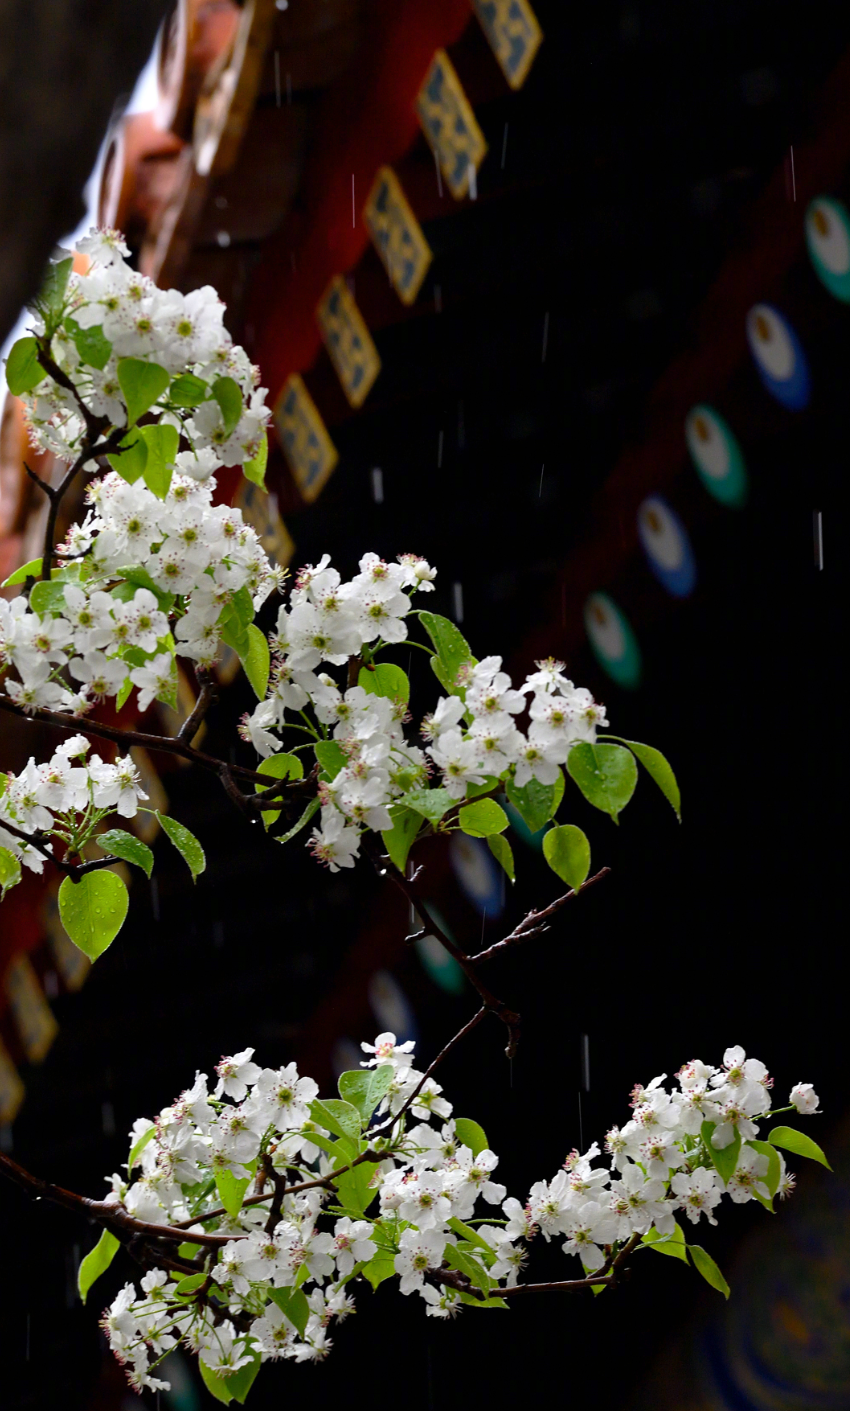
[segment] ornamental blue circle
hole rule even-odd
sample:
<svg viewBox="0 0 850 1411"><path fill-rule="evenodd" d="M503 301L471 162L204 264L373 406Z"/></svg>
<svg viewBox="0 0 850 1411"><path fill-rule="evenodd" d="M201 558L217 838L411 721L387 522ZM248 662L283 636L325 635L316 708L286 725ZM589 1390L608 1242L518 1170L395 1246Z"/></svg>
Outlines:
<svg viewBox="0 0 850 1411"><path fill-rule="evenodd" d="M795 332L786 318L773 306L763 303L754 305L747 315L746 328L749 345L762 384L770 395L789 410L798 411L807 408L811 395L811 380L805 352Z"/></svg>
<svg viewBox="0 0 850 1411"><path fill-rule="evenodd" d="M671 596L682 598L689 596L695 587L697 577L696 562L687 531L678 516L661 496L650 496L640 504L637 517L638 534L650 568L656 578Z"/></svg>

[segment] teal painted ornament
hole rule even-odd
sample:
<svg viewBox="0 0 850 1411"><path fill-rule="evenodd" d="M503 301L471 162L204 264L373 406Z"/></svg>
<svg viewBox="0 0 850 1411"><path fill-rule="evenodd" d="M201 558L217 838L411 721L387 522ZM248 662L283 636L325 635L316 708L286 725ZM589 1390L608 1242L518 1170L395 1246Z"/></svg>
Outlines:
<svg viewBox="0 0 850 1411"><path fill-rule="evenodd" d="M736 437L723 417L713 408L705 404L697 404L688 414L685 425L686 442L695 467L704 487L712 497L728 507L738 508L745 504L748 493L748 476L742 453Z"/></svg>
<svg viewBox="0 0 850 1411"><path fill-rule="evenodd" d="M632 689L639 685L642 670L640 649L631 627L623 613L606 593L597 592L589 596L585 604L584 617L585 625L593 652L599 664L616 683L622 687Z"/></svg>
<svg viewBox="0 0 850 1411"><path fill-rule="evenodd" d="M841 302L850 303L850 214L842 202L828 197L817 197L810 203L805 216L805 232L808 251L814 270L828 291Z"/></svg>
<svg viewBox="0 0 850 1411"><path fill-rule="evenodd" d="M466 982L464 974L459 964L433 934L427 934L418 938L415 944L415 950L422 965L431 980L446 993L457 996L463 992ZM451 932L440 914L433 905L429 903L429 910L434 920L447 935L451 936Z"/></svg>

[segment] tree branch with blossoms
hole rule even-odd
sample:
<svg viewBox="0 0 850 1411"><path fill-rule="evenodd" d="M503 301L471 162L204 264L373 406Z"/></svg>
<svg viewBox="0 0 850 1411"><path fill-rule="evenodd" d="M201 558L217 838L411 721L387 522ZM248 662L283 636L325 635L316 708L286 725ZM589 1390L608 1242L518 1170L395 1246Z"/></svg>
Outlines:
<svg viewBox="0 0 850 1411"><path fill-rule="evenodd" d="M79 1269L83 1298L122 1246L145 1269L140 1296L129 1282L104 1314L102 1325L134 1388L165 1388L157 1365L179 1341L199 1355L202 1378L221 1400L242 1399L265 1361L319 1361L331 1351L329 1324L354 1310L348 1286L397 1280L400 1294L421 1296L428 1316L452 1318L465 1308L508 1307L520 1295L613 1290L628 1274L636 1255L652 1249L675 1255L728 1297L728 1286L710 1253L687 1239L679 1218L714 1225L724 1194L735 1204L757 1200L769 1208L793 1189L784 1150L827 1163L820 1147L798 1130L776 1125L760 1140L758 1123L774 1118L766 1067L739 1048L728 1048L721 1065L688 1062L670 1090L661 1077L632 1091L632 1117L605 1137L606 1166L596 1142L585 1153L571 1152L551 1181L535 1181L523 1203L493 1179L498 1160L478 1122L456 1117L433 1073L446 1057L486 1017L482 1007L422 1073L414 1069L413 1045L381 1033L360 1068L340 1075L337 1098L319 1098L317 1085L294 1067L260 1068L251 1048L219 1061L214 1088L202 1074L171 1106L132 1127L126 1173L113 1175L107 1200L95 1201L45 1183L0 1153L0 1171L30 1195L95 1219L104 1232ZM523 1277L539 1238L581 1261L582 1276L539 1282ZM806 1115L818 1111L818 1098L809 1084L797 1084L787 1109ZM475 1216L479 1201L500 1213Z"/></svg>
<svg viewBox="0 0 850 1411"><path fill-rule="evenodd" d="M506 1027L509 1057L519 1045L521 1016L482 979L482 967L511 948L541 938L565 906L609 874L606 866L591 874L590 844L581 827L558 819L575 787L583 801L616 821L635 791L640 765L679 816L679 788L671 766L654 746L604 735L607 711L553 659L541 661L517 688L496 654L478 659L455 622L416 605L433 593L437 569L413 553L388 562L367 551L347 581L325 556L288 586L239 509L217 502L216 471L233 466L264 490L269 412L257 370L224 330L222 305L213 290L162 291L128 265L121 235L97 230L78 243L89 271L75 275L67 255L52 264L33 312L33 328L8 354L7 383L24 404L31 440L67 467L57 487L41 482L49 510L42 558L19 568L3 586L22 591L0 602L0 710L59 729L66 736L50 758L0 776L0 891L18 885L24 869L58 868L60 918L71 940L94 961L117 936L130 904L115 858L152 874L154 852L129 828L147 802L131 747L170 754L216 776L236 810L282 845L298 837L334 873L365 859L401 890L423 926L456 961L481 1004L424 1071L413 1068L413 1045L380 1034L360 1069L340 1075L338 1098L319 1099L317 1085L294 1067L260 1068L251 1049L220 1061L213 1089L203 1075L169 1108L134 1125L125 1173L114 1175L107 1199L98 1202L43 1182L0 1153L0 1171L28 1192L97 1221L103 1234L79 1270L83 1298L121 1246L145 1269L141 1296L129 1282L105 1315L104 1329L136 1388L163 1386L155 1368L178 1340L199 1354L202 1376L219 1400L243 1399L264 1360L318 1360L330 1350L328 1326L351 1311L348 1283L398 1279L401 1294L421 1296L431 1317L450 1318L466 1307L506 1307L522 1293L613 1289L643 1249L664 1248L728 1291L709 1253L687 1242L676 1216L712 1222L722 1196L768 1204L792 1187L782 1150L826 1161L809 1137L781 1125L760 1139L758 1123L772 1116L764 1065L730 1048L721 1065L687 1064L670 1092L660 1078L632 1093L633 1117L606 1137L607 1167L597 1146L569 1156L551 1181L535 1182L523 1205L492 1178L498 1161L477 1121L456 1118L434 1074L491 1013ZM417 858L423 839L463 834L494 876L516 880L510 825L542 838L542 856L566 891L530 911L502 939L477 952L460 945L431 913ZM214 672L225 647L237 654L257 701L238 734L256 752L254 768L197 749L198 730L219 698ZM193 664L199 695L183 726L171 737L99 720L96 711L107 700L119 716L135 690L137 715L157 701L176 709L178 657ZM520 1280L538 1236L580 1259L583 1275L549 1283ZM431 707L412 733L410 679L392 655L414 644L427 654L433 679ZM203 845L178 819L159 814L161 827L196 879L206 868ZM87 473L85 517L54 543L58 513L74 480ZM817 1096L805 1083L792 1090L791 1107L816 1112ZM275 594L281 599L270 633L255 621ZM107 761L91 749L100 739L119 748ZM475 1216L479 1198L502 1213Z"/></svg>

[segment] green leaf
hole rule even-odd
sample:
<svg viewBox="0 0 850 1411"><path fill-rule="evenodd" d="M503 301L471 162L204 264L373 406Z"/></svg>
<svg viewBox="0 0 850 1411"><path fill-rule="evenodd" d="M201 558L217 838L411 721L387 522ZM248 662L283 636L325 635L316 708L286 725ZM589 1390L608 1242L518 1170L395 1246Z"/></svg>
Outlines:
<svg viewBox="0 0 850 1411"><path fill-rule="evenodd" d="M127 407L128 425L132 426L158 399L169 385L170 377L165 368L156 363L136 358L127 357L118 359L117 368L117 378Z"/></svg>
<svg viewBox="0 0 850 1411"><path fill-rule="evenodd" d="M215 1182L221 1203L229 1215L235 1219L241 1210L245 1192L250 1184L251 1178L236 1178L229 1170L223 1169L215 1172Z"/></svg>
<svg viewBox="0 0 850 1411"><path fill-rule="evenodd" d="M265 490L265 479L268 457L268 437L264 429L259 450L256 456L249 460L244 462L242 466L243 474L247 480Z"/></svg>
<svg viewBox="0 0 850 1411"><path fill-rule="evenodd" d="M202 1379L207 1388L214 1397L225 1404L229 1404L233 1398L228 1388L230 1378L216 1375L207 1364L199 1359L198 1364Z"/></svg>
<svg viewBox="0 0 850 1411"><path fill-rule="evenodd" d="M42 559L39 557L22 565L6 578L0 586L4 587L23 584L28 577L39 578L42 568Z"/></svg>
<svg viewBox="0 0 850 1411"><path fill-rule="evenodd" d="M265 634L252 622L246 629L248 644L248 650L241 658L244 671L259 701L265 700L267 690L270 670L270 648Z"/></svg>
<svg viewBox="0 0 850 1411"><path fill-rule="evenodd" d="M393 1255L383 1250L379 1250L370 1261L363 1266L362 1273L369 1282L374 1290L385 1280L394 1276L395 1272Z"/></svg>
<svg viewBox="0 0 850 1411"><path fill-rule="evenodd" d="M204 851L196 837L183 825L172 818L157 811L156 815L165 833L187 863L194 882L205 869L206 863Z"/></svg>
<svg viewBox="0 0 850 1411"><path fill-rule="evenodd" d="M315 1123L341 1137L359 1139L361 1128L360 1112L350 1102L337 1099L320 1100L316 1099L310 1105L310 1117Z"/></svg>
<svg viewBox="0 0 850 1411"><path fill-rule="evenodd" d="M505 871L512 883L515 883L515 864L512 850L508 840L498 833L487 838L488 846L499 864Z"/></svg>
<svg viewBox="0 0 850 1411"><path fill-rule="evenodd" d="M674 1231L671 1235L662 1235L655 1227L651 1227L649 1231L642 1237L642 1244L657 1251L658 1253L677 1258L687 1264L688 1262L687 1247L684 1234L680 1226L676 1223Z"/></svg>
<svg viewBox="0 0 850 1411"><path fill-rule="evenodd" d="M144 1150L155 1135L156 1129L155 1124L152 1123L148 1130L140 1136L131 1149L128 1159L128 1176L138 1162Z"/></svg>
<svg viewBox="0 0 850 1411"><path fill-rule="evenodd" d="M65 606L65 584L60 581L45 581L36 582L30 594L30 608L40 616L50 613L61 614Z"/></svg>
<svg viewBox="0 0 850 1411"><path fill-rule="evenodd" d="M587 878L590 867L590 847L588 839L582 830L574 825L561 825L550 829L545 835L543 841L543 850L544 856L550 867L560 879L573 889L577 891Z"/></svg>
<svg viewBox="0 0 850 1411"><path fill-rule="evenodd" d="M715 1127L715 1123L706 1121L701 1124L701 1135L707 1151L714 1166L726 1186L736 1167L741 1147L741 1139L740 1132L736 1130L733 1141L724 1148L715 1148L710 1140Z"/></svg>
<svg viewBox="0 0 850 1411"><path fill-rule="evenodd" d="M619 745L602 743L594 745L581 742L572 746L567 759L567 770L585 797L594 807L609 814L616 823L619 814L630 800L637 782L637 765L631 752Z"/></svg>
<svg viewBox="0 0 850 1411"><path fill-rule="evenodd" d="M781 1165L778 1153L772 1143L759 1140L752 1139L745 1143L762 1155L767 1157L768 1163L768 1169L763 1181L767 1185L771 1201L775 1195L778 1188L781 1175Z"/></svg>
<svg viewBox="0 0 850 1411"><path fill-rule="evenodd" d="M381 836L390 858L400 872L404 873L410 849L422 825L422 817L419 813L398 805L392 805L389 810L393 823L392 829L383 831Z"/></svg>
<svg viewBox="0 0 850 1411"><path fill-rule="evenodd" d="M0 901L4 898L8 890L19 883L21 879L21 866L16 856L8 848L0 846Z"/></svg>
<svg viewBox="0 0 850 1411"><path fill-rule="evenodd" d="M486 1135L482 1127L475 1121L471 1119L457 1118L455 1124L455 1131L459 1142L472 1150L473 1157L477 1156L481 1151L487 1149L489 1145Z"/></svg>
<svg viewBox="0 0 850 1411"><path fill-rule="evenodd" d="M285 834L275 836L278 843L284 844L297 834L311 819L320 806L320 798L311 799L298 821Z"/></svg>
<svg viewBox="0 0 850 1411"><path fill-rule="evenodd" d="M545 826L551 816L555 802L555 785L544 785L532 777L523 788L518 788L512 779L508 779L506 785L506 793L509 800L519 813L531 833L536 833Z"/></svg>
<svg viewBox="0 0 850 1411"><path fill-rule="evenodd" d="M112 343L105 337L102 327L97 325L83 329L73 317L67 316L64 325L74 342L82 362L101 371L106 365L112 353Z"/></svg>
<svg viewBox="0 0 850 1411"><path fill-rule="evenodd" d="M100 849L106 854L117 857L141 867L150 879L153 866L153 854L149 846L127 831L119 828L115 828L98 835L95 840Z"/></svg>
<svg viewBox="0 0 850 1411"><path fill-rule="evenodd" d="M553 787L553 798L549 816L550 819L555 816L562 800L565 790L565 780L563 770L559 768L558 773Z"/></svg>
<svg viewBox="0 0 850 1411"><path fill-rule="evenodd" d="M114 470L128 483L133 484L145 473L148 451L146 441L140 434L138 428L132 428L121 441L121 448L118 452L107 456L107 460Z"/></svg>
<svg viewBox="0 0 850 1411"><path fill-rule="evenodd" d="M169 400L176 406L183 408L192 408L201 404L206 398L208 390L208 384L200 378L192 374L182 374L172 380L168 394Z"/></svg>
<svg viewBox="0 0 850 1411"><path fill-rule="evenodd" d="M188 1242L184 1242L177 1246L177 1252L180 1257L186 1259L193 1259L200 1251L202 1246Z"/></svg>
<svg viewBox="0 0 850 1411"><path fill-rule="evenodd" d="M227 1379L228 1389L234 1399L240 1404L244 1404L248 1394L260 1370L262 1363L260 1354L253 1354L253 1361L231 1374Z"/></svg>
<svg viewBox="0 0 850 1411"><path fill-rule="evenodd" d="M809 1137L795 1129L785 1126L780 1126L773 1129L768 1135L768 1142L774 1146L815 1161L832 1170L823 1150Z"/></svg>
<svg viewBox="0 0 850 1411"><path fill-rule="evenodd" d="M268 757L262 761L258 768L258 772L273 779L303 779L303 764L297 755L282 752ZM262 812L261 816L266 829L280 817L280 808L274 810L270 809Z"/></svg>
<svg viewBox="0 0 850 1411"><path fill-rule="evenodd" d="M310 1314L310 1308L306 1296L302 1290L294 1287L282 1288L269 1287L267 1291L268 1295L277 1305L303 1338L305 1333Z"/></svg>
<svg viewBox="0 0 850 1411"><path fill-rule="evenodd" d="M505 1299L494 1296L491 1296L486 1299L481 1299L463 1291L459 1291L459 1296L461 1303L473 1307L480 1309L508 1309L509 1305Z"/></svg>
<svg viewBox="0 0 850 1411"><path fill-rule="evenodd" d="M359 1155L358 1143L349 1137L340 1137L334 1141L312 1129L309 1133L309 1140L321 1150L331 1157L335 1167L340 1167L349 1163Z"/></svg>
<svg viewBox="0 0 850 1411"><path fill-rule="evenodd" d="M85 1304L89 1290L97 1279L103 1274L110 1265L120 1245L118 1238L108 1230L104 1229L96 1245L83 1259L79 1267L77 1279L78 1289L82 1302Z"/></svg>
<svg viewBox="0 0 850 1411"><path fill-rule="evenodd" d="M230 606L244 627L253 621L254 611L252 595L247 587L243 586L232 596Z"/></svg>
<svg viewBox="0 0 850 1411"><path fill-rule="evenodd" d="M147 449L147 456L144 471L145 484L161 500L165 500L170 487L179 441L177 429L172 425L160 423L156 425L147 425L139 429Z"/></svg>
<svg viewBox="0 0 850 1411"><path fill-rule="evenodd" d="M495 789L499 782L498 776L484 776L481 784L467 783L465 798L469 801L483 794L489 794Z"/></svg>
<svg viewBox="0 0 850 1411"><path fill-rule="evenodd" d="M116 711L120 711L129 697L133 689L133 683L128 675L119 688L115 698L115 707Z"/></svg>
<svg viewBox="0 0 850 1411"><path fill-rule="evenodd" d="M378 1190L370 1184L375 1172L375 1163L363 1162L343 1173L333 1181L341 1203L348 1211L361 1217L378 1194Z"/></svg>
<svg viewBox="0 0 850 1411"><path fill-rule="evenodd" d="M361 668L358 675L358 685L368 693L387 698L402 701L406 704L410 697L410 684L407 675L400 667L388 662L377 662L370 666Z"/></svg>
<svg viewBox="0 0 850 1411"><path fill-rule="evenodd" d="M455 1246L447 1245L444 1251L444 1260L452 1267L466 1275L474 1286L487 1293L492 1286L492 1281L476 1259L470 1254Z"/></svg>
<svg viewBox="0 0 850 1411"><path fill-rule="evenodd" d="M466 664L475 664L475 660L468 643L454 623L444 617L422 610L419 615L422 624L430 637L437 654L436 659L432 659L432 668L445 689L451 692L458 692L458 671Z"/></svg>
<svg viewBox="0 0 850 1411"><path fill-rule="evenodd" d="M484 798L463 807L459 810L458 819L461 830L472 837L485 838L500 834L508 827L509 821L505 812L493 799Z"/></svg>
<svg viewBox="0 0 850 1411"><path fill-rule="evenodd" d="M17 340L10 350L6 363L6 379L9 392L15 396L21 396L35 389L48 375L38 361L38 343L35 337L29 336Z"/></svg>
<svg viewBox="0 0 850 1411"><path fill-rule="evenodd" d="M248 1393L259 1372L261 1365L261 1357L257 1354L252 1356L252 1361L236 1371L225 1375L220 1375L212 1371L207 1364L199 1359L198 1363L204 1383L215 1398L227 1404L234 1399L240 1404L244 1404Z"/></svg>
<svg viewBox="0 0 850 1411"><path fill-rule="evenodd" d="M455 1217L450 1217L447 1222L450 1229L462 1239L479 1248L495 1262L495 1253L492 1248L474 1228L464 1223Z"/></svg>
<svg viewBox="0 0 850 1411"><path fill-rule="evenodd" d="M122 601L132 601L138 588L145 588L157 598L159 609L167 614L175 602L175 594L158 588L145 568L136 566L121 567L116 572L124 581L117 584L111 591L111 595Z"/></svg>
<svg viewBox="0 0 850 1411"><path fill-rule="evenodd" d="M730 1295L730 1287L713 1259L702 1247L690 1244L688 1248L695 1266L705 1280L715 1289L723 1294L724 1298L728 1299Z"/></svg>
<svg viewBox="0 0 850 1411"><path fill-rule="evenodd" d="M447 811L457 802L445 788L423 788L411 791L401 797L400 803L424 817L433 824L437 824Z"/></svg>
<svg viewBox="0 0 850 1411"><path fill-rule="evenodd" d="M203 1284L207 1276L205 1272L202 1271L196 1274L188 1276L178 1282L174 1288L174 1293L178 1296L183 1296L190 1295Z"/></svg>
<svg viewBox="0 0 850 1411"><path fill-rule="evenodd" d="M58 324L63 310L68 281L73 267L73 256L58 261L49 263L35 303L46 315L45 321L48 325L48 329L52 332Z"/></svg>
<svg viewBox="0 0 850 1411"><path fill-rule="evenodd" d="M241 661L248 653L250 645L248 636L245 628L239 619L228 606L223 611L219 619L218 625L223 641L237 653Z"/></svg>
<svg viewBox="0 0 850 1411"><path fill-rule="evenodd" d="M681 800L679 787L674 772L663 754L654 747L628 740L622 742L628 746L653 779L676 813L677 817L681 822Z"/></svg>
<svg viewBox="0 0 850 1411"><path fill-rule="evenodd" d="M393 1065L382 1065L373 1069L351 1070L341 1074L338 1081L340 1096L357 1109L364 1125L368 1124L373 1112L383 1098L393 1079L395 1071Z"/></svg>
<svg viewBox="0 0 850 1411"><path fill-rule="evenodd" d="M65 930L72 941L91 961L96 960L111 944L120 930L127 913L129 902L126 885L115 872L103 869L85 873L77 882L66 876L63 880L58 893L60 917Z"/></svg>
<svg viewBox="0 0 850 1411"><path fill-rule="evenodd" d="M223 376L213 382L211 388L212 395L218 404L222 415L225 436L229 437L240 421L243 410L243 401L241 389L234 379L228 376Z"/></svg>
<svg viewBox="0 0 850 1411"><path fill-rule="evenodd" d="M335 741L319 741L315 746L315 753L321 769L329 780L333 780L340 771L347 763L347 757L339 744Z"/></svg>

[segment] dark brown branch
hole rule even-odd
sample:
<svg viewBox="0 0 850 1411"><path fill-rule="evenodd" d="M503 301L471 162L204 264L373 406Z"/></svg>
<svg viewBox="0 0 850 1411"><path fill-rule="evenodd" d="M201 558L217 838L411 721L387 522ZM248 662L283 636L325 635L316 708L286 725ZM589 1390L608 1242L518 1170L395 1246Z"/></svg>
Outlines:
<svg viewBox="0 0 850 1411"><path fill-rule="evenodd" d="M104 441L97 444L90 444L93 438L91 433L87 438L83 449L69 468L59 485L52 490L49 501L49 507L42 558L41 575L42 580L49 581L55 548L54 542L57 516L62 499L77 475L87 461L96 459L117 450L125 434L124 430L113 431ZM103 423L103 419L98 417L97 424Z"/></svg>
<svg viewBox="0 0 850 1411"><path fill-rule="evenodd" d="M155 735L121 728L75 716L40 708L30 711L16 705L8 696L0 694L0 708L23 718L53 725L68 732L79 733L116 742L126 748L136 745L151 751L174 754L220 776L224 761L193 748L177 737ZM267 775L234 764L226 766L232 775L258 785L265 785L268 781Z"/></svg>
<svg viewBox="0 0 850 1411"><path fill-rule="evenodd" d="M124 1232L172 1241L186 1242L186 1229L160 1225L138 1220L119 1204L93 1200L52 1184L32 1175L11 1158L0 1152L0 1171L34 1199L44 1199L92 1219L114 1232ZM239 1236L211 1235L192 1232L191 1242L214 1247L222 1245Z"/></svg>
<svg viewBox="0 0 850 1411"><path fill-rule="evenodd" d="M57 493L51 485L40 477L37 473L32 470L26 462L23 462L24 468L28 476L45 494L51 501Z"/></svg>
<svg viewBox="0 0 850 1411"><path fill-rule="evenodd" d="M329 1175L286 1187L286 1195L301 1193L306 1190L321 1188L332 1190L334 1179L364 1162L381 1163L389 1153L385 1151L381 1153L367 1150L347 1165L337 1168ZM228 1212L221 1207L212 1211L198 1215L189 1220L178 1223L172 1229L181 1232L181 1238L186 1238L186 1233L192 1225L224 1216ZM273 1198L273 1192L265 1192L248 1198L243 1201L243 1207L262 1203ZM190 1234L190 1239L194 1241L194 1236Z"/></svg>
<svg viewBox="0 0 850 1411"><path fill-rule="evenodd" d="M515 1055L519 1041L521 1021L519 1014L512 1010L485 985L478 976L476 958L468 955L455 943L429 913L424 900L416 884L417 873L409 879L387 859L380 858L372 851L372 859L379 871L388 872L407 898L413 908L428 925L430 933L434 934L448 952L458 963L477 992L485 1009L497 1015L508 1029L508 1043L505 1051L509 1058Z"/></svg>
<svg viewBox="0 0 850 1411"><path fill-rule="evenodd" d="M110 423L107 417L95 415L86 404L73 380L59 366L49 353L51 340L45 335L39 339L38 362L55 383L70 393L85 424L88 442L93 444ZM120 438L126 433L126 427L119 432Z"/></svg>
<svg viewBox="0 0 850 1411"><path fill-rule="evenodd" d="M522 943L548 930L547 922L567 901L583 892L607 876L611 869L606 866L576 888L558 898L546 907L538 911L532 909L510 934L483 951L475 954L472 958L476 965L491 959L513 945Z"/></svg>
<svg viewBox="0 0 850 1411"><path fill-rule="evenodd" d="M200 686L200 693L191 713L178 731L177 739L185 742L190 746L202 723L210 706L216 700L218 693L217 687L209 671L203 667L197 667L196 672L196 678Z"/></svg>

